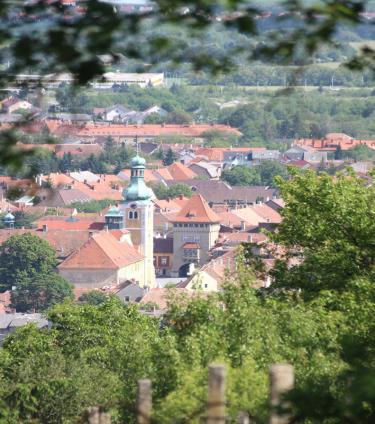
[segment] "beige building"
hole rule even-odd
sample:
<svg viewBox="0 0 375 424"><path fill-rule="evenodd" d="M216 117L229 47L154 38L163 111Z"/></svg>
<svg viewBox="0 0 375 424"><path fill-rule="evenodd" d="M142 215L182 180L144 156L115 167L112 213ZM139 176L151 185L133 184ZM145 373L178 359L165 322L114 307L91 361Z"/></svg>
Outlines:
<svg viewBox="0 0 375 424"><path fill-rule="evenodd" d="M102 231L91 236L88 241L64 260L58 267L59 274L68 280L77 288L84 288L91 289L114 286L119 284L127 280L134 279L144 286L145 282L144 269L144 258L131 243L129 237L122 237L119 239L109 231Z"/></svg>
<svg viewBox="0 0 375 424"><path fill-rule="evenodd" d="M124 201L117 207L111 208L106 215L106 224L109 229L120 229L124 228L129 231L132 243L134 246L144 258L143 265L143 277L139 282L141 286L154 287L155 283L154 255L153 242L154 224L153 226L154 210L154 205L153 200L155 196L152 190L146 186L144 179L145 161L142 157L136 156L131 160L131 177L129 186L123 192Z"/></svg>
<svg viewBox="0 0 375 424"><path fill-rule="evenodd" d="M196 267L200 267L209 261L209 251L215 244L219 235L220 223L219 225L220 218L209 206L201 195L193 195L173 220L173 266L172 275L181 277L185 277L191 274Z"/></svg>

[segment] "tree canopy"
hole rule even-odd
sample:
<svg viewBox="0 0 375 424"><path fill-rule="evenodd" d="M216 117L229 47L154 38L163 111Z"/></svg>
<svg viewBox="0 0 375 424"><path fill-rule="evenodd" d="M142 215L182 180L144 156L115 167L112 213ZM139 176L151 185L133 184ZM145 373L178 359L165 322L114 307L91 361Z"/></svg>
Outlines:
<svg viewBox="0 0 375 424"><path fill-rule="evenodd" d="M281 195L287 205L282 211L283 220L278 229L272 236L273 241L285 249L285 260L280 260L273 273L276 279L275 287L299 289L308 296L318 294L323 290L345 290L361 278L373 280L375 259L375 224L374 215L375 205L374 186L367 187L364 181L353 173L343 173L333 177L323 173L319 175L311 171L303 172L291 168L292 178L288 180L277 179ZM290 259L292 266L287 265Z"/></svg>
<svg viewBox="0 0 375 424"><path fill-rule="evenodd" d="M37 236L30 233L12 236L0 246L0 283L1 291L12 290L11 295L12 305L20 312L26 312L31 310L42 311L57 303L61 303L64 300L73 298L71 285L64 279L54 272L57 261L55 252L48 242Z"/></svg>
<svg viewBox="0 0 375 424"><path fill-rule="evenodd" d="M288 172L286 166L283 165L276 161L262 161L260 165L252 167L244 165L238 165L228 169L226 169L222 172L221 179L227 182L231 185L241 186L252 185L262 185L275 187L275 177L278 176L284 179L288 178Z"/></svg>

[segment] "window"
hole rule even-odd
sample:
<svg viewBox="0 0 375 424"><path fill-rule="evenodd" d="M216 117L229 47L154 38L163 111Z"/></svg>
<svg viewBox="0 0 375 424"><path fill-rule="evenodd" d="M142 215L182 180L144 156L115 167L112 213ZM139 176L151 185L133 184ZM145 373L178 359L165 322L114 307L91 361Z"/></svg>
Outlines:
<svg viewBox="0 0 375 424"><path fill-rule="evenodd" d="M204 285L204 288L208 288L208 284L206 282Z"/></svg>
<svg viewBox="0 0 375 424"><path fill-rule="evenodd" d="M125 296L124 300L125 302L129 302L130 301L130 297L129 296Z"/></svg>
<svg viewBox="0 0 375 424"><path fill-rule="evenodd" d="M168 258L166 257L161 257L161 265L167 265L168 262Z"/></svg>
<svg viewBox="0 0 375 424"><path fill-rule="evenodd" d="M129 211L129 212L128 216L129 220L136 219L138 219L138 212L136 211Z"/></svg>

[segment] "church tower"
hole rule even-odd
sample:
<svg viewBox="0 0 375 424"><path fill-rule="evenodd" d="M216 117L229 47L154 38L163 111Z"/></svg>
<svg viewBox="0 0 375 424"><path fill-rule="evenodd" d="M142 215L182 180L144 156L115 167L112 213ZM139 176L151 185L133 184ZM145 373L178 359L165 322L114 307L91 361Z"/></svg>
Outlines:
<svg viewBox="0 0 375 424"><path fill-rule="evenodd" d="M145 160L137 155L131 160L131 177L129 186L123 192L124 200L119 208L123 211L125 228L131 233L131 239L134 246L139 248L140 253L144 255L145 259L144 264L144 281L140 283L148 287L155 287L155 272L153 262L153 220L154 206L152 201L155 197L153 190L146 186L144 179Z"/></svg>

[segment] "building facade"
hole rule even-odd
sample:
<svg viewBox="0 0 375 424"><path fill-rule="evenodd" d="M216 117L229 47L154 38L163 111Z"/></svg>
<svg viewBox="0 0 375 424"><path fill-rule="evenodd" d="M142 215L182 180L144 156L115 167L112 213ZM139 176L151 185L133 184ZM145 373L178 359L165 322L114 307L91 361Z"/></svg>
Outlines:
<svg viewBox="0 0 375 424"><path fill-rule="evenodd" d="M220 223L220 219L216 213L211 209L201 195L194 195L181 210L173 220L173 263L172 276L177 277L185 277L193 272L196 267L200 267L209 261L209 251L215 244L219 235Z"/></svg>
<svg viewBox="0 0 375 424"><path fill-rule="evenodd" d="M131 177L129 186L123 192L124 201L118 206L118 211L110 210L106 217L106 222L108 226L117 225L116 228L121 230L121 225L130 232L132 243L144 257L144 285L150 287L155 287L155 271L153 261L154 256L153 251L153 227L154 205L153 200L155 196L152 190L146 186L144 179L145 160L137 155L131 162Z"/></svg>

